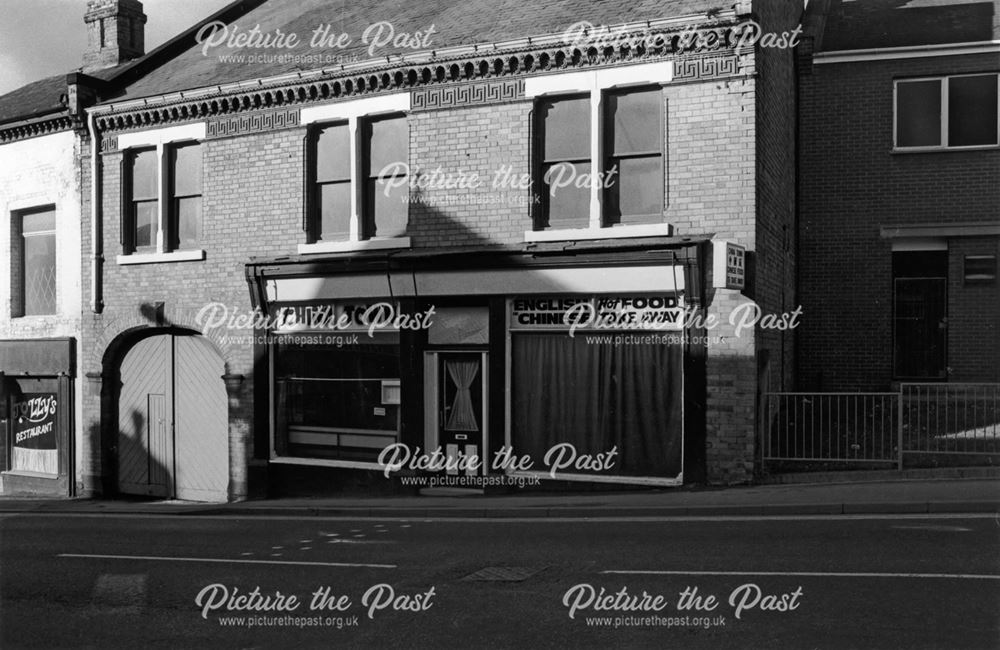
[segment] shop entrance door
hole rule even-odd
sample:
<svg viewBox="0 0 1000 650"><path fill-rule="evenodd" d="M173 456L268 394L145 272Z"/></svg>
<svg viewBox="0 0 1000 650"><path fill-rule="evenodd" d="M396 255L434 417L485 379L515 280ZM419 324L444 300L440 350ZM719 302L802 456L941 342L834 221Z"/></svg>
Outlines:
<svg viewBox="0 0 1000 650"><path fill-rule="evenodd" d="M461 474L472 476L484 474L482 465L485 461L485 444L487 431L486 368L487 352L444 352L437 354L437 400L438 442L448 459L454 461L462 455L466 457L476 456L480 461L478 469L466 469L449 469L446 473L454 475Z"/></svg>
<svg viewBox="0 0 1000 650"><path fill-rule="evenodd" d="M119 400L119 430L117 450L119 490L123 493L204 501L225 501L228 489L228 402L223 381L224 363L210 342L202 337L163 334L143 339L128 352L121 366L121 390Z"/></svg>

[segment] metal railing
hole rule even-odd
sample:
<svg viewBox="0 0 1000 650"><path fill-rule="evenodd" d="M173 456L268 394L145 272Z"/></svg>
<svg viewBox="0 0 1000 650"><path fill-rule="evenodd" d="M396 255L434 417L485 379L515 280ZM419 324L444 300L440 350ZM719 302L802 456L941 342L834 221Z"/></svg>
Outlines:
<svg viewBox="0 0 1000 650"><path fill-rule="evenodd" d="M791 460L821 462L891 462L896 460L898 441L898 393L785 393L766 394L765 430L763 460Z"/></svg>
<svg viewBox="0 0 1000 650"><path fill-rule="evenodd" d="M902 429L901 434L903 453L938 454L996 454L1000 452L1000 384L948 383L906 383L901 385Z"/></svg>
<svg viewBox="0 0 1000 650"><path fill-rule="evenodd" d="M897 392L822 393L782 392L765 394L762 424L762 460L765 464L783 461L810 463L824 467L840 464L892 463L902 470L904 457L909 454L913 462L920 456L955 455L952 465L962 464L962 456L1000 455L1000 384L966 383L902 383Z"/></svg>

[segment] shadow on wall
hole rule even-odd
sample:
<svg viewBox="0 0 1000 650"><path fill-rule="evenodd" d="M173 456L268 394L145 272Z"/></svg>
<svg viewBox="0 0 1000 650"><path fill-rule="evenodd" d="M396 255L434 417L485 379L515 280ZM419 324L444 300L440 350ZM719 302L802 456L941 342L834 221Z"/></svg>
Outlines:
<svg viewBox="0 0 1000 650"><path fill-rule="evenodd" d="M830 0L822 48L827 51L860 49L893 46L978 42L996 40L1000 25L995 24L996 2L973 2L924 6L912 0Z"/></svg>
<svg viewBox="0 0 1000 650"><path fill-rule="evenodd" d="M149 422L139 410L133 410L130 415L131 427L129 431L119 431L118 442L115 450L117 458L117 486L120 493L130 495L164 497L172 496L172 488L173 478L166 462L171 453L165 422L161 417Z"/></svg>

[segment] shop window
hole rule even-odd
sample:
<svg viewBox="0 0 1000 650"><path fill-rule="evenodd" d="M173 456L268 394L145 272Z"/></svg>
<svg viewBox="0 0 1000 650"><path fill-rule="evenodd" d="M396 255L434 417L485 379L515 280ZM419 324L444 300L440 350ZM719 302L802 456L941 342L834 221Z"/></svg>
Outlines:
<svg viewBox="0 0 1000 650"><path fill-rule="evenodd" d="M123 208L122 242L126 258L131 254L157 254L196 250L203 242L203 217L202 212L203 166L201 145L195 141L148 148L133 149L125 155L123 176L125 204Z"/></svg>
<svg viewBox="0 0 1000 650"><path fill-rule="evenodd" d="M294 335L279 336L275 348L275 450L278 456L375 463L382 449L398 441L400 426L399 398L400 366L398 333L377 334L366 343L340 347L306 341Z"/></svg>
<svg viewBox="0 0 1000 650"><path fill-rule="evenodd" d="M967 285L991 285L996 283L997 265L997 260L996 255L966 255L964 259L964 283Z"/></svg>
<svg viewBox="0 0 1000 650"><path fill-rule="evenodd" d="M406 233L408 218L408 166L409 134L406 118L400 114L367 118L352 118L347 121L325 124L314 128L307 139L308 191L306 230L310 245L322 242L359 242L403 237Z"/></svg>
<svg viewBox="0 0 1000 650"><path fill-rule="evenodd" d="M679 343L615 345L610 335L607 342L594 342L583 336L570 337L561 332L548 334L518 333L512 337L512 444L515 454L531 456L536 467L544 467L545 454L556 445L570 443L578 454L597 458L615 452L611 466L600 470L564 470L568 473L596 473L610 476L674 478L681 473L682 426L682 382L683 346Z"/></svg>
<svg viewBox="0 0 1000 650"><path fill-rule="evenodd" d="M998 145L998 118L1000 103L998 92L998 74L991 73L896 81L895 89L895 146L900 149L917 148L951 148Z"/></svg>
<svg viewBox="0 0 1000 650"><path fill-rule="evenodd" d="M53 208L21 212L14 215L12 233L12 316L16 317L55 314L57 305L56 216Z"/></svg>
<svg viewBox="0 0 1000 650"><path fill-rule="evenodd" d="M894 379L944 379L946 375L947 325L947 250L934 251L906 251L893 253L893 315Z"/></svg>
<svg viewBox="0 0 1000 650"><path fill-rule="evenodd" d="M5 429L10 471L53 476L59 474L58 459L58 441L60 422L60 409L64 407L60 402L58 383L55 379L23 378L7 378L5 387L0 393L8 402L0 410L0 432Z"/></svg>

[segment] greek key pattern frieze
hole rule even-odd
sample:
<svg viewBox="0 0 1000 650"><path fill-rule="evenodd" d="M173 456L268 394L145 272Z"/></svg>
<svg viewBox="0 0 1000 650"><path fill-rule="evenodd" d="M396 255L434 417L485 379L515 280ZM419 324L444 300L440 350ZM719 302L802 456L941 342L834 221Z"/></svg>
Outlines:
<svg viewBox="0 0 1000 650"><path fill-rule="evenodd" d="M207 125L206 138L215 138L248 134L298 126L300 122L300 110L296 108L245 114L209 121Z"/></svg>
<svg viewBox="0 0 1000 650"><path fill-rule="evenodd" d="M466 84L414 90L411 97L411 107L413 111L447 108L459 106L480 105L498 103L520 99L524 97L524 79L513 79L499 82Z"/></svg>
<svg viewBox="0 0 1000 650"><path fill-rule="evenodd" d="M674 81L701 81L736 76L738 72L738 56L729 56L709 56L678 59L675 64L674 75Z"/></svg>

